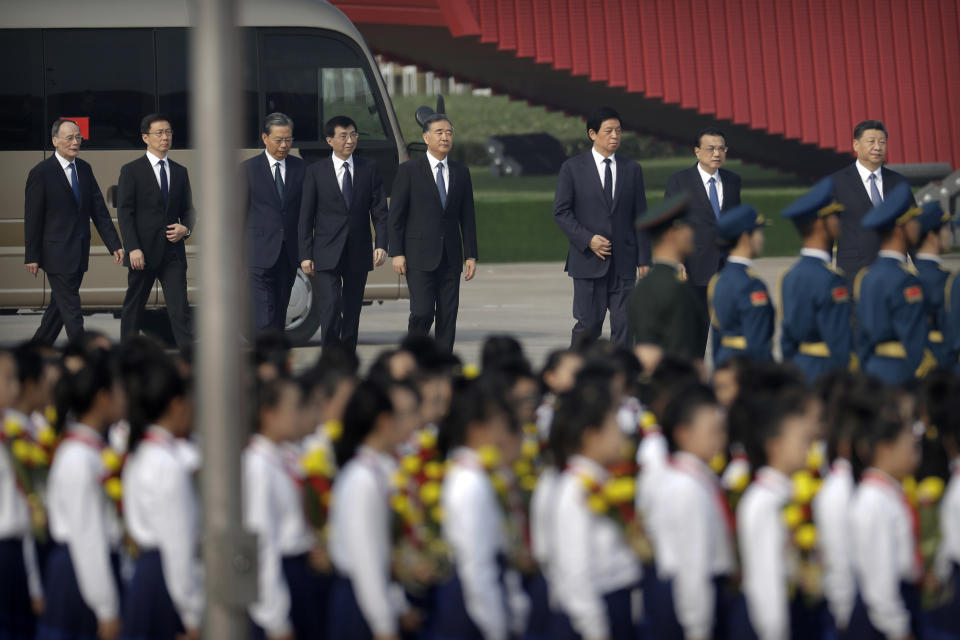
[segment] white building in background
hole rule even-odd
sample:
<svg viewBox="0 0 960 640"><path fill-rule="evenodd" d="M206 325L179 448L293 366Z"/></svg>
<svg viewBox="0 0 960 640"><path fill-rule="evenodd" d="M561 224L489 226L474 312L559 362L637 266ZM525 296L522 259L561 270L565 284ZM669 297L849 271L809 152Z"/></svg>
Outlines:
<svg viewBox="0 0 960 640"><path fill-rule="evenodd" d="M438 94L451 95L458 94L489 95L493 92L488 88L475 88L470 84L458 82L454 77L441 77L431 71L423 71L414 65L403 65L384 60L381 56L377 56L377 61L388 92L391 96L426 95L434 95Z"/></svg>

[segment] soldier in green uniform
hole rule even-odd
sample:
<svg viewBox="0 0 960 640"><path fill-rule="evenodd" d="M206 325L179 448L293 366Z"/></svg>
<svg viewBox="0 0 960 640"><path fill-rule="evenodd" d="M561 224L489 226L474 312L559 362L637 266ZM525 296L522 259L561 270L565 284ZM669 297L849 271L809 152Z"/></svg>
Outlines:
<svg viewBox="0 0 960 640"><path fill-rule="evenodd" d="M690 195L682 194L664 200L660 205L644 213L637 221L637 227L649 234L652 244L653 265L649 273L639 281L628 299L628 328L646 367L650 361L643 352L673 356L698 361L703 359L708 323L707 310L694 289L685 279L681 266L694 250L693 231L685 217Z"/></svg>

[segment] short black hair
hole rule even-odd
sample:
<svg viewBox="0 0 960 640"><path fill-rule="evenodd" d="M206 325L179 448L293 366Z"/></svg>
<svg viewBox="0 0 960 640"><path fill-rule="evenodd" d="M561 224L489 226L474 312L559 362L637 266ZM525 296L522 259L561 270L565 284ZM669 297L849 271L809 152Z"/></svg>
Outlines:
<svg viewBox="0 0 960 640"><path fill-rule="evenodd" d="M644 398L645 403L658 419L674 396L676 390L700 382L700 374L690 361L679 357L667 355L661 359L651 376L650 384Z"/></svg>
<svg viewBox="0 0 960 640"><path fill-rule="evenodd" d="M714 126L710 126L700 130L697 135L694 147L699 148L703 136L709 135L722 137L724 140L724 144L726 144L726 136L722 130Z"/></svg>
<svg viewBox="0 0 960 640"><path fill-rule="evenodd" d="M550 445L558 468L562 469L570 456L576 454L582 446L584 434L588 431L602 429L606 416L617 409L610 388L610 378L605 380L601 377L593 377L583 380L578 377L577 385L569 391L562 394L558 397L549 437Z"/></svg>
<svg viewBox="0 0 960 640"><path fill-rule="evenodd" d="M864 398L861 404L868 405L861 409L867 413L867 417L859 421L853 436L853 466L855 477L859 478L866 469L874 465L877 445L895 442L905 430L911 429L912 425L902 416L898 402L903 391L878 384L883 391L880 395L872 394L872 403L867 402L868 398Z"/></svg>
<svg viewBox="0 0 960 640"><path fill-rule="evenodd" d="M690 424L699 409L703 407L717 407L718 403L715 393L710 387L700 382L685 385L677 390L671 399L667 404L659 423L671 451L675 451L677 447L675 439L676 432L679 427Z"/></svg>
<svg viewBox="0 0 960 640"><path fill-rule="evenodd" d="M885 135L889 135L882 121L876 120L866 120L859 123L855 126L853 135L855 140L859 140L865 131L870 130L877 130L882 131Z"/></svg>
<svg viewBox="0 0 960 640"><path fill-rule="evenodd" d="M794 219L794 224L800 236L805 239L812 234L818 217L810 215L811 216L801 216Z"/></svg>
<svg viewBox="0 0 960 640"><path fill-rule="evenodd" d="M263 426L260 422L261 412L267 409L276 408L282 399L284 391L288 388L295 388L299 392L303 391L297 381L284 373L272 379L266 380L257 380L255 397L256 405L255 409L252 413L253 419L253 432L259 432Z"/></svg>
<svg viewBox="0 0 960 640"><path fill-rule="evenodd" d="M512 409L504 396L501 384L487 373L473 379L460 378L454 379L452 402L448 413L441 423L439 433L439 449L445 454L466 442L469 428L472 423L489 421L498 415L505 416L512 431L518 430Z"/></svg>
<svg viewBox="0 0 960 640"><path fill-rule="evenodd" d="M46 361L41 350L42 346L38 343L34 342L26 342L16 347L13 351L13 355L16 361L19 381L21 386L26 383L39 381L43 375Z"/></svg>
<svg viewBox="0 0 960 640"><path fill-rule="evenodd" d="M140 124L140 132L145 135L150 133L150 129L153 123L163 121L170 123L170 119L166 114L160 113L152 113L143 117Z"/></svg>
<svg viewBox="0 0 960 640"><path fill-rule="evenodd" d="M342 436L334 444L336 460L341 467L355 455L356 451L373 430L377 420L382 414L392 414L394 410L387 386L373 380L368 379L361 382L353 392L345 408L343 421L344 427Z"/></svg>
<svg viewBox="0 0 960 640"><path fill-rule="evenodd" d="M79 124L75 120L64 118L57 118L53 123L51 129L51 137L58 137L59 131L61 126L66 123L71 123L75 125L79 128Z"/></svg>
<svg viewBox="0 0 960 640"><path fill-rule="evenodd" d="M611 119L615 119L622 124L622 121L617 111L612 108L607 106L603 106L592 112L586 121L586 127L588 135L590 131L599 132L600 127L604 121Z"/></svg>
<svg viewBox="0 0 960 640"><path fill-rule="evenodd" d="M430 129L430 126L435 123L444 121L450 124L452 129L454 125L451 119L444 113L434 113L424 119L422 127L423 133L427 133Z"/></svg>
<svg viewBox="0 0 960 640"><path fill-rule="evenodd" d="M70 420L80 420L83 414L90 410L98 393L102 391L111 391L118 372L116 357L106 350L96 350L83 356L83 365L74 371L64 370L54 389L54 395L57 419L52 427L61 434Z"/></svg>
<svg viewBox="0 0 960 640"><path fill-rule="evenodd" d="M326 138L333 138L337 127L348 129L352 127L357 130L356 122L347 116L341 115L337 115L329 119L324 126L324 134Z"/></svg>
<svg viewBox="0 0 960 640"><path fill-rule="evenodd" d="M525 359L521 343L513 336L506 334L491 334L484 341L481 351L481 370L486 371L495 369L504 363Z"/></svg>

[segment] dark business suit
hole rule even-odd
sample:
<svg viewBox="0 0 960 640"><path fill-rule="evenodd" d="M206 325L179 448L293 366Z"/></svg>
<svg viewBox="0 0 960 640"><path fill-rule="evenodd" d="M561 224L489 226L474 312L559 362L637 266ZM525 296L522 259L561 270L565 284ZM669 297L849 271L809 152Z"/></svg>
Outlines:
<svg viewBox="0 0 960 640"><path fill-rule="evenodd" d="M349 196L349 208L335 171L341 168L344 162L329 155L308 167L304 181L299 228L300 260L313 260L316 273L317 290L321 307L322 344L340 343L350 348L356 348L360 315L368 272L374 268L372 255L374 246L370 228L371 219L375 228L376 248L387 250L387 224L388 213L383 183L375 162L353 154L352 190Z"/></svg>
<svg viewBox="0 0 960 640"><path fill-rule="evenodd" d="M25 239L25 264L36 263L44 270L51 289L51 299L33 339L44 344L53 344L62 328L66 328L68 340L78 340L84 331L79 290L84 273L88 268L91 237L89 224L91 219L108 250L112 253L121 248L120 238L113 224L90 165L79 158L75 160L80 193L79 204L56 153L32 168L26 181L24 221Z"/></svg>
<svg viewBox="0 0 960 640"><path fill-rule="evenodd" d="M269 329L283 331L286 325L286 312L299 263L298 258L299 249L298 228L305 164L302 159L288 154L284 161L283 195L282 199L275 180L274 160L264 152L242 163L242 175L245 182L245 202L248 263L254 318L254 330L259 333Z"/></svg>
<svg viewBox="0 0 960 640"><path fill-rule="evenodd" d="M166 226L178 222L193 232L196 220L188 174L184 167L166 158L169 186L168 200L164 203L154 169L146 155L122 166L118 184L118 218L125 248L125 265L129 267L130 252L138 249L144 252L145 267L141 270L130 269L128 273L128 288L123 304L121 319L121 340L139 331L141 316L156 280L160 280L172 329L177 345L181 347L191 343L193 334L191 310L188 303L186 280L187 263L184 241L172 243L166 239Z"/></svg>
<svg viewBox="0 0 960 640"><path fill-rule="evenodd" d="M880 247L880 238L875 230L862 228L861 222L866 213L872 209L873 205L855 164L854 163L834 173L831 177L834 183L834 199L846 208L840 215L841 225L841 236L837 245L837 264L851 287L860 269L872 264L877 257ZM884 167L881 171L883 198L898 184L906 181L905 177Z"/></svg>
<svg viewBox="0 0 960 640"><path fill-rule="evenodd" d="M566 160L560 169L554 203L554 219L570 240L565 270L574 282L573 316L577 321L572 331L573 342L582 334L599 338L606 313L610 311L611 337L616 344L627 345L629 341L626 303L636 281L637 267L650 264L650 244L646 233L635 228L635 219L647 209L642 171L639 164L625 157L614 155L616 176L613 187L613 201L608 202L592 150ZM604 259L598 258L589 247L593 235L601 235L612 243L611 255Z"/></svg>
<svg viewBox="0 0 960 640"><path fill-rule="evenodd" d="M400 165L393 187L389 215L389 248L391 256L405 256L411 309L408 328L411 333L428 334L435 319L437 344L442 348L452 351L455 339L460 281L464 260L478 257L474 199L471 178L467 167L448 159L444 177L447 189L446 206L441 203L435 175L425 154Z"/></svg>

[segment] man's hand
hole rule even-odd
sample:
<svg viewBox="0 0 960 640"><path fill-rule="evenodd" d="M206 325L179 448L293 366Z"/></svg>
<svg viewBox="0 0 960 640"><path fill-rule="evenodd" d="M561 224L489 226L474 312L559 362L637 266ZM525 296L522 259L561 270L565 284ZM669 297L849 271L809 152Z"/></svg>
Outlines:
<svg viewBox="0 0 960 640"><path fill-rule="evenodd" d="M131 268L135 270L143 270L145 266L145 258L142 250L136 249L129 253L129 260Z"/></svg>
<svg viewBox="0 0 960 640"><path fill-rule="evenodd" d="M39 267L39 263L27 263L24 265L26 271L31 275L35 277L38 275Z"/></svg>
<svg viewBox="0 0 960 640"><path fill-rule="evenodd" d="M33 598L31 602L32 609L34 614L38 617L42 615L45 609L45 600L42 596L38 598Z"/></svg>
<svg viewBox="0 0 960 640"><path fill-rule="evenodd" d="M465 277L465 281L469 281L473 279L476 273L476 260L472 258L468 258L465 262L464 269Z"/></svg>
<svg viewBox="0 0 960 640"><path fill-rule="evenodd" d="M177 640L200 640L201 636L201 632L199 628L188 628L185 632L176 636Z"/></svg>
<svg viewBox="0 0 960 640"><path fill-rule="evenodd" d="M590 241L589 246L593 253L602 260L605 260L607 256L610 256L612 251L612 246L611 242L601 235L594 235Z"/></svg>
<svg viewBox="0 0 960 640"><path fill-rule="evenodd" d="M166 239L172 243L180 242L183 238L187 236L188 229L183 224L175 223L166 226Z"/></svg>
<svg viewBox="0 0 960 640"><path fill-rule="evenodd" d="M124 251L122 248L113 252L114 262L117 266L118 265L122 264L124 256Z"/></svg>
<svg viewBox="0 0 960 640"><path fill-rule="evenodd" d="M644 277L648 274L650 270L650 266L645 265L637 267L637 279L640 279Z"/></svg>
<svg viewBox="0 0 960 640"><path fill-rule="evenodd" d="M406 261L405 256L394 256L392 259L392 263L393 269L398 275L405 276L407 271Z"/></svg>
<svg viewBox="0 0 960 640"><path fill-rule="evenodd" d="M385 261L387 256L387 252L383 249L378 248L374 250L373 257L374 263L374 267L378 267L382 265Z"/></svg>
<svg viewBox="0 0 960 640"><path fill-rule="evenodd" d="M97 635L100 640L114 640L120 636L121 624L120 619L114 618L107 620L102 620L98 621L98 628Z"/></svg>
<svg viewBox="0 0 960 640"><path fill-rule="evenodd" d="M679 266L679 273L682 280L687 280L688 276L687 271L685 265L681 263Z"/></svg>
<svg viewBox="0 0 960 640"><path fill-rule="evenodd" d="M313 260L303 260L300 264L302 270L306 275L310 276L314 274L315 265Z"/></svg>

